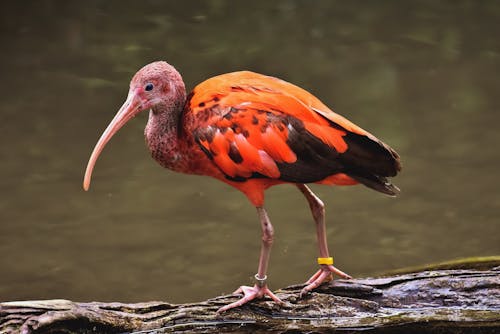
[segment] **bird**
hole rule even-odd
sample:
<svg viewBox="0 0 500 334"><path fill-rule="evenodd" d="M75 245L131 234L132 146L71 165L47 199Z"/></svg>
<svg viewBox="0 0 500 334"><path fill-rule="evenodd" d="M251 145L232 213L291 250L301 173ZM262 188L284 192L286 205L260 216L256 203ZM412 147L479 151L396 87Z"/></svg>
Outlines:
<svg viewBox="0 0 500 334"><path fill-rule="evenodd" d="M293 84L278 78L249 71L239 71L214 76L200 83L188 95L181 74L171 65L164 61L156 61L142 67L131 79L127 98L97 142L87 164L83 184L84 191L89 190L93 168L102 150L115 133L137 114L149 110L145 134L146 143L154 160L164 167L176 172L213 177L241 191L256 209L262 232L260 256L254 286L241 286L233 293L242 297L220 308L217 312L224 312L243 305L255 299L269 297L277 303L284 303L267 286L267 272L274 235L274 229L264 205L264 191L270 187L282 184L293 184L304 196L310 208L315 225L319 254L317 261L319 269L304 285L300 296L305 295L336 275L349 280L349 275L334 266L327 244L324 202L306 184L338 185L343 186L360 184L389 196L396 196L400 190L389 180L401 171L400 157L396 151L373 135L330 109L311 93Z"/></svg>

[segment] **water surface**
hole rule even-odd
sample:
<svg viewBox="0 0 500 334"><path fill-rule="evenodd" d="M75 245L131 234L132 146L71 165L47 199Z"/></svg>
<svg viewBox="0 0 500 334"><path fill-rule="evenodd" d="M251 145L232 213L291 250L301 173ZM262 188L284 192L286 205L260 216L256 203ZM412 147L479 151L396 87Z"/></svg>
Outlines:
<svg viewBox="0 0 500 334"><path fill-rule="evenodd" d="M352 2L260 1L249 4L229 1L191 2L46 1L0 4L1 67L0 130L0 175L0 300L62 298L75 300L126 301L164 300L174 302L196 301L232 291L240 284L249 282L256 270L260 244L260 229L255 210L242 194L211 178L176 174L160 167L150 158L142 137L147 115L136 118L111 141L97 163L90 192L86 193L80 188L86 162L98 138L127 95L129 80L138 68L153 60L164 59L177 67L189 87L213 75L245 68L280 77L310 90L332 108L383 139L402 155L404 170L394 181L403 191L396 200L362 187L312 187L327 205L328 239L338 267L353 275L369 275L395 268L469 256L499 254L499 203L498 178L500 134L495 125L499 123L500 5L494 1L422 1L417 5L406 2ZM315 271L316 246L314 229L305 199L290 185L268 190L266 204L277 234L269 271L271 289L303 281Z"/></svg>

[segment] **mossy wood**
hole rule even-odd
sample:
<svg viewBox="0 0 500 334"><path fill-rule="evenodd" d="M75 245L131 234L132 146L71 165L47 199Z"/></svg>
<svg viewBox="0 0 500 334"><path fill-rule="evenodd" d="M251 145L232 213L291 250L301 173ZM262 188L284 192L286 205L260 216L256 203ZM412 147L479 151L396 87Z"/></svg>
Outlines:
<svg viewBox="0 0 500 334"><path fill-rule="evenodd" d="M392 333L500 333L500 257L486 258L440 264L422 268L416 272L402 272L396 275L348 280L338 280L324 285L304 298L298 298L302 285L291 286L276 292L285 303L283 307L267 300L256 301L237 309L221 314L215 313L219 307L235 300L236 296L223 296L197 303L185 304L172 304L164 302L151 302L130 304L116 303L81 303L64 300L26 301L0 303L0 333L152 333L205 333L209 332L226 333L239 333L274 332L297 333L308 332L317 333L350 332Z"/></svg>

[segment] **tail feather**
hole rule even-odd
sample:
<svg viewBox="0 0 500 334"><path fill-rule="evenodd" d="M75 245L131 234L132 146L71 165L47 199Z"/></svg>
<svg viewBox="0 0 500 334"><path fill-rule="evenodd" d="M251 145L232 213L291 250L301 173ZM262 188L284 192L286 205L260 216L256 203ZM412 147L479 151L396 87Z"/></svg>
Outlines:
<svg viewBox="0 0 500 334"><path fill-rule="evenodd" d="M399 155L389 146L370 134L366 135L361 135L350 132L344 137L349 149L339 157L346 167L345 173L359 182L372 189L391 196L395 196L400 192L399 188L392 184L387 178L395 176L401 171L401 164Z"/></svg>
<svg viewBox="0 0 500 334"><path fill-rule="evenodd" d="M372 189L380 192L390 196L395 196L400 193L400 189L389 181L386 177L370 174L372 175L364 175L362 176L353 174L349 174L349 176L364 185Z"/></svg>
<svg viewBox="0 0 500 334"><path fill-rule="evenodd" d="M341 157L345 164L345 166L349 166L354 170L364 171L365 172L360 174L373 174L385 177L389 177L396 176L401 169L400 157L393 149L372 135L368 136L360 135L352 133L348 133L344 138L348 146L348 150Z"/></svg>

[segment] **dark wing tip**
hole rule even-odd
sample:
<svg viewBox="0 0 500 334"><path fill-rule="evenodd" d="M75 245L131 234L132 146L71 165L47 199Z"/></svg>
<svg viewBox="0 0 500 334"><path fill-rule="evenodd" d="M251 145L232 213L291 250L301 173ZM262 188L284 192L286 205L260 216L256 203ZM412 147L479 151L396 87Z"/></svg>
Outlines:
<svg viewBox="0 0 500 334"><path fill-rule="evenodd" d="M365 172L357 174L372 174L379 175L383 177L391 177L396 176L401 169L401 165L400 158L397 152L387 145L372 135L361 135L350 132L346 132L348 133L343 137L348 146L348 150L340 157L347 169L363 170Z"/></svg>
<svg viewBox="0 0 500 334"><path fill-rule="evenodd" d="M350 177L370 188L377 191L390 196L395 197L400 193L400 189L389 181L386 177L384 177L372 174L363 175L349 174Z"/></svg>
<svg viewBox="0 0 500 334"><path fill-rule="evenodd" d="M383 193L393 197L397 196L400 192L400 189L396 186L393 184L389 182L386 182L384 185L384 190L386 190L381 192Z"/></svg>
<svg viewBox="0 0 500 334"><path fill-rule="evenodd" d="M395 173L391 176L395 176L402 170L402 166L400 156L397 152L386 144L382 142L381 142L386 149L388 150L391 155L393 159L393 164Z"/></svg>

